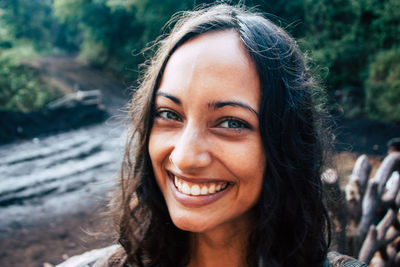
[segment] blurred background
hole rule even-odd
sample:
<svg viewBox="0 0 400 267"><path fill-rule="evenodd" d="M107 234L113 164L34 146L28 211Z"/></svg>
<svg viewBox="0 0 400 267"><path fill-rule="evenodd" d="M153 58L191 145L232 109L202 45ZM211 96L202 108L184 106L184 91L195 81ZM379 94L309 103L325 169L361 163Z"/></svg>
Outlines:
<svg viewBox="0 0 400 267"><path fill-rule="evenodd" d="M142 63L153 54L152 48L143 53L144 48L171 27L162 28L174 13L215 1L175 0L154 1L146 0L0 0L0 266L52 266L75 254L112 243L115 239L113 226L103 213L109 193L113 189L123 151L125 122L123 108L130 97ZM312 71L327 94L328 109L335 121L334 129L336 137L335 158L340 185L344 186L358 156L367 153L372 165L372 176L380 165L387 151L386 143L389 139L400 135L400 0L258 0L240 2L266 13L268 18L288 31L298 42Z"/></svg>

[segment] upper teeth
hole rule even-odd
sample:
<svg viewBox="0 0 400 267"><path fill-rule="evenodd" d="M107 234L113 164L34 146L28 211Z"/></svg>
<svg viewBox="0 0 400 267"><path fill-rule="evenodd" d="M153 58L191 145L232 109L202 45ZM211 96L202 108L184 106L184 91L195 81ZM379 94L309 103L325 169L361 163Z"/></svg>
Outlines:
<svg viewBox="0 0 400 267"><path fill-rule="evenodd" d="M228 184L228 182L222 182L204 183L198 184L194 183L190 183L184 180L183 180L176 177L174 179L174 183L178 190L180 192L187 195L195 195L193 196L204 195L213 194L222 190L226 188Z"/></svg>

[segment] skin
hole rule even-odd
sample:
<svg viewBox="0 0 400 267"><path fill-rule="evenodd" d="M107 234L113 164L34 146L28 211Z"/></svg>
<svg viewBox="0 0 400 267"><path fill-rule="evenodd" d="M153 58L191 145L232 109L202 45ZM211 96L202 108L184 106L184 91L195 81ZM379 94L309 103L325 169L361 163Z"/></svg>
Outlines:
<svg viewBox="0 0 400 267"><path fill-rule="evenodd" d="M237 33L229 30L203 34L188 41L178 48L168 61L155 101L156 118L150 134L149 145L149 152L156 179L167 204L172 221L179 228L193 233L193 242L190 266L242 266L248 234L252 219L251 210L259 198L266 162L259 131L258 114L260 103L260 85L255 66L243 46ZM218 199L204 205L188 205L177 200L169 179L175 175L189 182L200 183L215 181L230 183Z"/></svg>

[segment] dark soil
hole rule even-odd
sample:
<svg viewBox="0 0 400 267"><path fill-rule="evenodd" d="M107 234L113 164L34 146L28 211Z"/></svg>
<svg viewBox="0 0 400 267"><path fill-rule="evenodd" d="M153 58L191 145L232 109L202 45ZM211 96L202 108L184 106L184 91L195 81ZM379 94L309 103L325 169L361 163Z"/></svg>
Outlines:
<svg viewBox="0 0 400 267"><path fill-rule="evenodd" d="M31 267L42 267L45 262L55 265L74 255L80 254L84 252L92 249L104 247L114 243L113 231L111 224L99 218L99 209L95 213L90 206L86 212L82 212L70 214L66 214L52 221L44 221L40 224L21 228L17 227L12 235L0 241L0 266L9 267L20 267L24 266Z"/></svg>

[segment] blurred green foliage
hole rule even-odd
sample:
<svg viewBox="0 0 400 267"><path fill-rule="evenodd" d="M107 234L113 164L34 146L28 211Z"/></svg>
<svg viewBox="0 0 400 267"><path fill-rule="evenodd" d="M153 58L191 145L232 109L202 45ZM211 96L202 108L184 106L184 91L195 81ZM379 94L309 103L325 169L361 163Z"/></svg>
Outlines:
<svg viewBox="0 0 400 267"><path fill-rule="evenodd" d="M55 97L54 92L42 84L38 71L26 64L27 61L38 56L44 51L51 49L56 39L53 34L57 25L55 19L52 15L52 1L24 0L2 0L0 3L0 109L28 112L42 107Z"/></svg>
<svg viewBox="0 0 400 267"><path fill-rule="evenodd" d="M390 121L400 121L400 48L394 48L389 50L381 52L377 55L369 67L369 76L366 87L366 99L367 111L370 117L381 120Z"/></svg>
<svg viewBox="0 0 400 267"><path fill-rule="evenodd" d="M340 102L331 109L344 109L345 115L354 116L367 116L371 118L399 122L400 118L392 115L396 105L400 100L393 74L388 69L385 73L379 70L385 65L398 66L400 58L396 56L400 42L400 0L288 0L244 0L240 2L266 13L266 16L287 30L296 38L317 71L323 76L324 84L331 96ZM144 61L146 57L142 52L144 47L163 33L162 27L174 13L215 1L175 0L154 1L148 0L3 0L0 4L0 27L0 47L0 52L14 47L17 40L29 40L35 50L50 50L55 47L68 52L78 52L81 59L93 66L110 70L129 83L138 77L138 65ZM239 1L229 1L234 4Z"/></svg>
<svg viewBox="0 0 400 267"><path fill-rule="evenodd" d="M141 53L146 44L156 38L161 33L161 29L173 13L177 11L187 9L193 7L193 1L185 1L167 0L162 2L146 0L70 0L54 0L54 13L62 25L67 25L82 36L81 42L76 45L80 47L80 57L85 60L91 65L97 67L107 67L125 78L133 80L137 78L137 65L141 63L144 59Z"/></svg>
<svg viewBox="0 0 400 267"><path fill-rule="evenodd" d="M21 64L21 61L37 56L36 52L30 44L21 44L9 49L1 51L0 58L0 109L26 112L37 109L42 107L50 101L54 100L55 94L53 91L48 88L43 87L37 71L25 64Z"/></svg>
<svg viewBox="0 0 400 267"><path fill-rule="evenodd" d="M53 34L55 30L56 24L54 24L54 19L52 9L52 0L2 0L0 3L1 26L5 32L7 31L8 38L15 40L25 39L26 40L30 40L32 45L34 45L36 49L50 48L55 38ZM1 34L0 39L4 38Z"/></svg>
<svg viewBox="0 0 400 267"><path fill-rule="evenodd" d="M329 68L330 73L327 78L327 84L329 89L333 90L351 86L362 88L365 84L368 74L368 65L377 53L382 50L393 47L400 42L400 1L396 0L380 1L382 0L305 0L305 22L307 30L305 38L314 52L315 60L320 64Z"/></svg>

